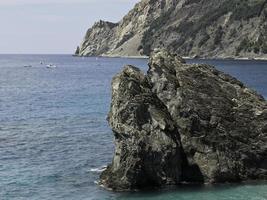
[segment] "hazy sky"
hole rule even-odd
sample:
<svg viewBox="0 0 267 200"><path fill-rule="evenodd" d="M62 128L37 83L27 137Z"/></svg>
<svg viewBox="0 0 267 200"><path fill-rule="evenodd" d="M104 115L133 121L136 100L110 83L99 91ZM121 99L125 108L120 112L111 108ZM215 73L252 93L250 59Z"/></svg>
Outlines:
<svg viewBox="0 0 267 200"><path fill-rule="evenodd" d="M76 47L81 41L87 29L96 21L101 19L116 22L120 20L139 0L0 0L0 53L37 53L35 54L49 53L53 54L58 53L72 53L75 51Z"/></svg>

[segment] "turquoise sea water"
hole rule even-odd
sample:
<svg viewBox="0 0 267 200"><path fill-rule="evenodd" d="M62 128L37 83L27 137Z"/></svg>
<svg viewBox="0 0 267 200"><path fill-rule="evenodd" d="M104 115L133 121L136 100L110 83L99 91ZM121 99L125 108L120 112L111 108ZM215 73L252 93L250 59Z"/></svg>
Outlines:
<svg viewBox="0 0 267 200"><path fill-rule="evenodd" d="M107 191L97 186L95 182L99 175L98 169L104 166L111 161L113 154L113 135L106 121L106 116L109 109L110 98L110 80L126 63L138 66L145 71L147 60L143 59L97 58L78 58L67 55L0 55L0 200L55 200L59 199L66 200L146 200L203 200L267 200L267 183L235 185L222 185L214 187L187 187L179 188L175 187L161 190L131 193L116 193ZM218 69L222 70L235 76L267 98L267 62L259 61L232 61L210 60L191 60L187 62L203 62L216 65ZM47 69L40 61L57 65L56 69ZM32 68L25 68L24 65L32 65Z"/></svg>

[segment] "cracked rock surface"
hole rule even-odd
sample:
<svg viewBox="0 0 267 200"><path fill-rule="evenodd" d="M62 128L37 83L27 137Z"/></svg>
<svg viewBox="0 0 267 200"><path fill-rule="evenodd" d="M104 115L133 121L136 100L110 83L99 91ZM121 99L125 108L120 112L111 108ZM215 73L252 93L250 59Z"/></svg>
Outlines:
<svg viewBox="0 0 267 200"><path fill-rule="evenodd" d="M235 182L250 180L267 180L267 104L265 99L236 79L215 69L211 66L203 64L188 64L181 58L164 50L158 50L152 54L149 64L149 70L145 76L137 67L127 66L112 79L112 101L108 120L115 137L115 154L111 165L101 174L100 183L106 187L117 191L140 189L157 186L174 185L186 182L191 183L212 183Z"/></svg>

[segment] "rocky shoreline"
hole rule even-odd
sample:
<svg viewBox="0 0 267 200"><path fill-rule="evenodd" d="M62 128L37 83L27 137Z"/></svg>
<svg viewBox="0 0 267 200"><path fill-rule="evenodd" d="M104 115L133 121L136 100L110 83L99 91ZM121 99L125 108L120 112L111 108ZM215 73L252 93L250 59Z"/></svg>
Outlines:
<svg viewBox="0 0 267 200"><path fill-rule="evenodd" d="M267 103L265 99L236 79L217 70L212 66L201 64L186 64L185 60L178 56L165 51L157 50L150 58L148 74L144 74L139 69L133 66L127 66L112 79L112 101L108 121L114 133L115 141L115 151L113 161L101 175L99 183L105 187L117 191L123 191L141 189L149 187L159 187L169 185L178 185L184 183L211 184L231 182L239 182L251 180L267 180Z"/></svg>
<svg viewBox="0 0 267 200"><path fill-rule="evenodd" d="M202 57L195 56L191 57L182 57L183 59L188 60L196 59L205 60L238 60L236 61L240 60L240 61L244 60L253 61L251 60L262 61L267 61L267 57L257 57L253 58L245 57ZM128 56L114 55L110 55L92 56L83 56L75 55L75 54L72 56L77 57L95 57L112 58L125 58L142 59L149 59L149 56Z"/></svg>

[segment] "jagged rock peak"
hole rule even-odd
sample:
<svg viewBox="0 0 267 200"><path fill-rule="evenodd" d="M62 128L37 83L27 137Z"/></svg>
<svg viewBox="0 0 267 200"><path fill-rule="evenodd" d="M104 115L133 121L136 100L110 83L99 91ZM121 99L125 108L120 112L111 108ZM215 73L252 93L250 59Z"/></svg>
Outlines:
<svg viewBox="0 0 267 200"><path fill-rule="evenodd" d="M113 100L111 105L111 109L108 120L110 125L114 131L116 147L113 163L101 176L101 183L107 187L116 190L127 190L145 187L148 185L177 184L180 180L181 167L180 160L180 145L176 128L166 108L151 91L149 82L144 74L138 69L132 66L126 66L123 71L113 78L112 85L112 92Z"/></svg>
<svg viewBox="0 0 267 200"><path fill-rule="evenodd" d="M115 151L112 163L101 175L100 183L106 187L116 190L129 190L185 183L213 183L236 182L251 180L267 180L267 104L265 99L233 77L217 70L212 66L201 64L187 64L178 56L165 50L158 50L151 55L148 72L145 74L134 66L127 66L112 79L112 100L108 120L115 137Z"/></svg>
<svg viewBox="0 0 267 200"><path fill-rule="evenodd" d="M114 23L107 21L100 20L94 24L93 27L107 27L111 29L118 25L118 23Z"/></svg>

